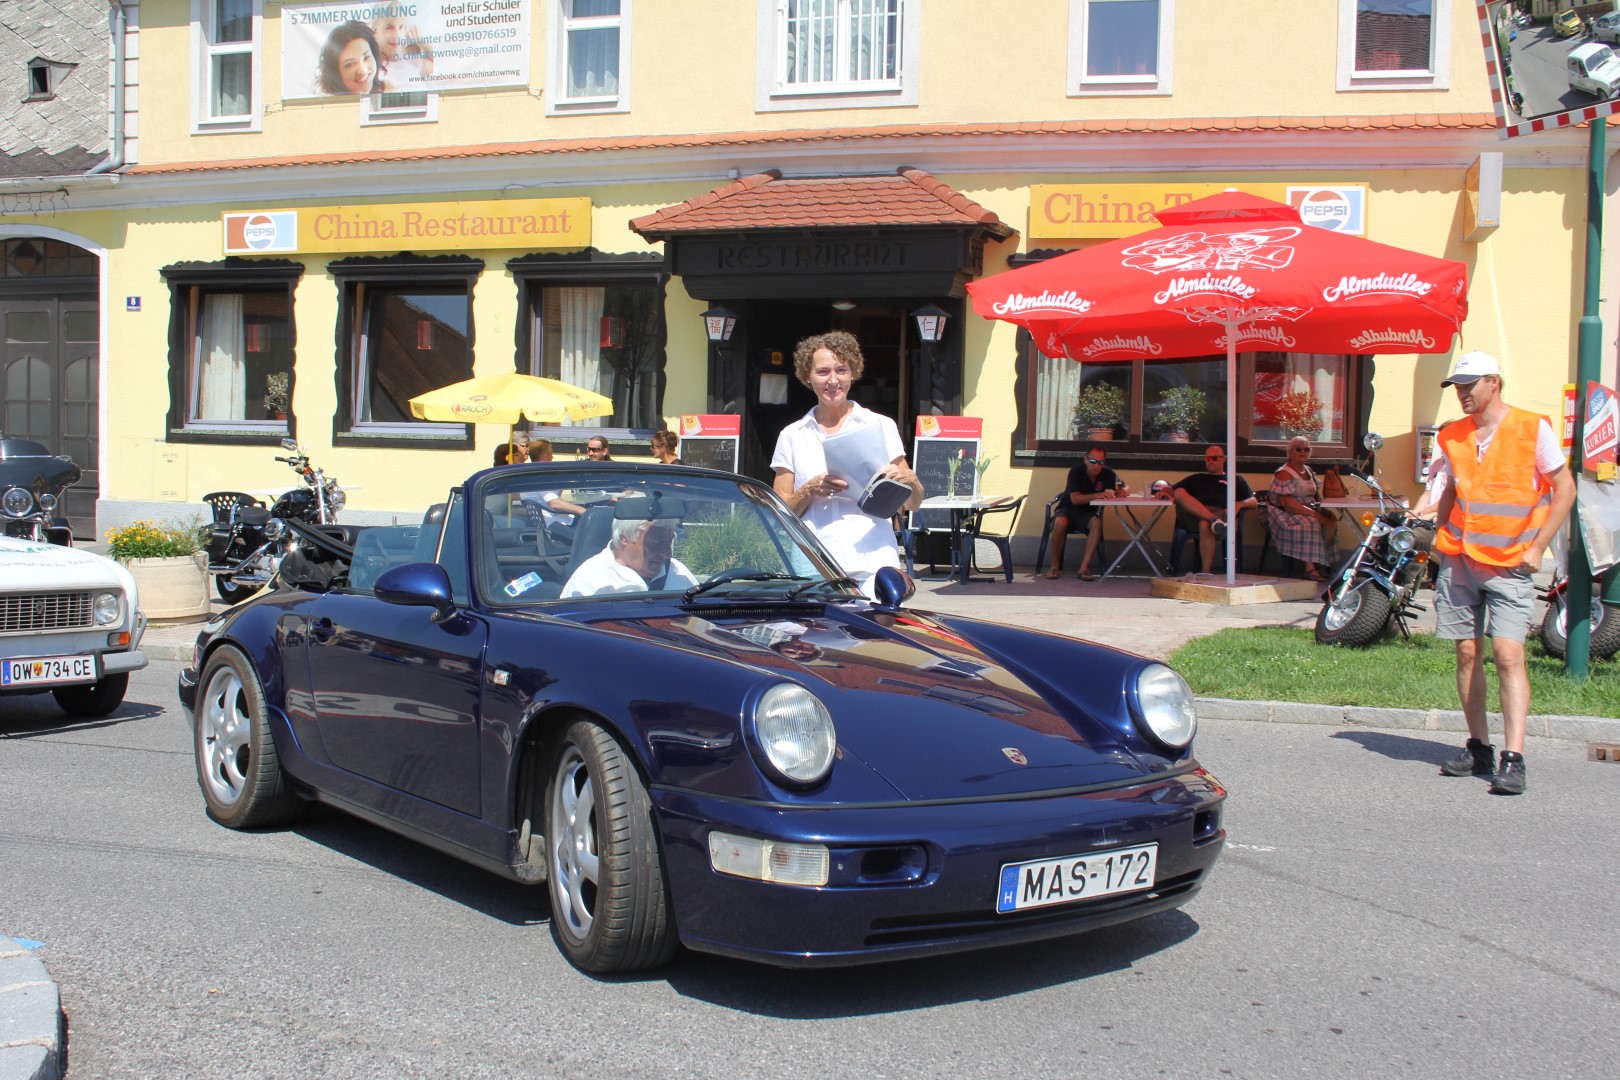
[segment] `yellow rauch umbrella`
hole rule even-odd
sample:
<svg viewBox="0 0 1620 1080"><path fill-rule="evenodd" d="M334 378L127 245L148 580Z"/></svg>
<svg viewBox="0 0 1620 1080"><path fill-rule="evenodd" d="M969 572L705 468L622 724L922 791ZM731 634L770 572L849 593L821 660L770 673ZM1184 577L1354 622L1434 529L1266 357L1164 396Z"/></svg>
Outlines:
<svg viewBox="0 0 1620 1080"><path fill-rule="evenodd" d="M472 378L409 399L412 413L417 418L434 421L515 424L524 419L544 424L554 424L609 415L613 412L613 401L604 395L553 379L514 373Z"/></svg>

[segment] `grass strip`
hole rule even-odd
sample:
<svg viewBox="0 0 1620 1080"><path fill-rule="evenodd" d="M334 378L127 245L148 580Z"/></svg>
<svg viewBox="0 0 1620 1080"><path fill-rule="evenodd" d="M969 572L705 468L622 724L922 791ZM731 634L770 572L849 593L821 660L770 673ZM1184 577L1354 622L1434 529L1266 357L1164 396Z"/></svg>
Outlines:
<svg viewBox="0 0 1620 1080"><path fill-rule="evenodd" d="M1318 645L1311 630L1279 627L1228 628L1180 647L1168 658L1199 696L1393 708L1458 710L1454 643L1427 634L1383 639L1363 650ZM1532 714L1620 717L1620 664L1592 661L1588 681L1576 685L1565 672L1562 660L1545 655L1536 642L1526 646ZM1486 675L1490 710L1499 710L1495 668L1487 661Z"/></svg>

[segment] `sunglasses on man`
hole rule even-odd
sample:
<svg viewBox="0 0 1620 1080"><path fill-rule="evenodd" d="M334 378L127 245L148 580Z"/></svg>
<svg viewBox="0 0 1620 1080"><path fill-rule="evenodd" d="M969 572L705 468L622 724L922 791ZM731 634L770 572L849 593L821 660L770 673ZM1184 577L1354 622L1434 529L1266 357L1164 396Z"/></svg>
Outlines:
<svg viewBox="0 0 1620 1080"><path fill-rule="evenodd" d="M1086 460L1087 463L1093 465L1102 465L1105 463L1103 459L1093 458L1088 457Z"/></svg>

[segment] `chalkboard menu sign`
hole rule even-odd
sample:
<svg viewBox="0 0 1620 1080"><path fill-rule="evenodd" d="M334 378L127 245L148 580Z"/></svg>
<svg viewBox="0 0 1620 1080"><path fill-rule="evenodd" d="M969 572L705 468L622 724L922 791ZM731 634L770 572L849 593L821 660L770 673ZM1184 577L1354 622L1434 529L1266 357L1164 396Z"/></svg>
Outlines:
<svg viewBox="0 0 1620 1080"><path fill-rule="evenodd" d="M684 414L680 419L678 455L685 465L736 472L738 466L741 429L741 416L726 414Z"/></svg>
<svg viewBox="0 0 1620 1080"><path fill-rule="evenodd" d="M978 476L972 463L980 453L982 418L953 416L921 416L917 422L917 431L911 463L923 485L925 498L952 495L974 495ZM951 523L951 512L945 509L917 511L914 515L914 525L929 529L949 530ZM952 487L948 461L959 456L961 461Z"/></svg>

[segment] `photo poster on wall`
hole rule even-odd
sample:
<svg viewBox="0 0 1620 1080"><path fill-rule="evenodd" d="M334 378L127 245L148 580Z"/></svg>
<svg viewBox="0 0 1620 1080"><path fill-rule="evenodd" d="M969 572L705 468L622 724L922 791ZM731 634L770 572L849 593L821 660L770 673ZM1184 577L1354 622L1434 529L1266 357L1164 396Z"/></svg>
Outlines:
<svg viewBox="0 0 1620 1080"><path fill-rule="evenodd" d="M1437 435L1440 425L1417 425L1417 453L1415 459L1415 479L1425 484L1437 452Z"/></svg>
<svg viewBox="0 0 1620 1080"><path fill-rule="evenodd" d="M911 463L923 485L925 499L952 494L970 496L976 494L978 474L972 463L979 457L982 435L982 417L924 415L917 418L914 445ZM925 528L947 530L951 527L951 511L944 509L916 511L916 523ZM952 486L949 461L956 457L961 461Z"/></svg>
<svg viewBox="0 0 1620 1080"><path fill-rule="evenodd" d="M736 472L739 464L741 416L729 414L681 414L678 435L680 440L676 455L687 465Z"/></svg>

